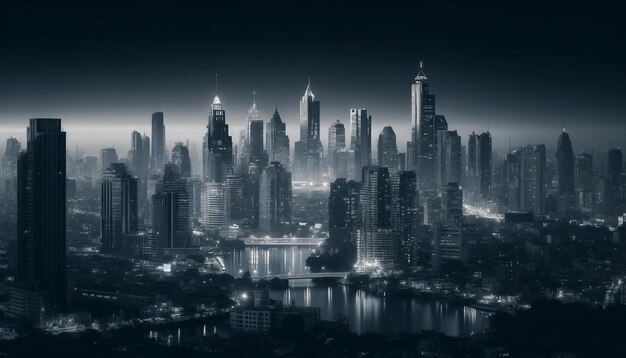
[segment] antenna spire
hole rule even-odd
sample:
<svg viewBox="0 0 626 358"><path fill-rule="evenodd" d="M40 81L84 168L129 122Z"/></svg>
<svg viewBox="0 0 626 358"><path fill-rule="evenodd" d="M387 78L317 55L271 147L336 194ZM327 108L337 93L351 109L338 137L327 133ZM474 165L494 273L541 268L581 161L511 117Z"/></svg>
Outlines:
<svg viewBox="0 0 626 358"><path fill-rule="evenodd" d="M253 104L256 104L256 91L253 91Z"/></svg>
<svg viewBox="0 0 626 358"><path fill-rule="evenodd" d="M215 92L217 96L218 90L218 73L215 73Z"/></svg>

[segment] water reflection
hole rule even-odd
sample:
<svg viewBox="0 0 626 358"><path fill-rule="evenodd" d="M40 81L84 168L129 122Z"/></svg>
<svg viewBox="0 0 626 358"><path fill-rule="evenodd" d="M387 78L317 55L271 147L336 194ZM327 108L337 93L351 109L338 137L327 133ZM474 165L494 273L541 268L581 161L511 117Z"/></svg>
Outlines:
<svg viewBox="0 0 626 358"><path fill-rule="evenodd" d="M486 327L487 315L473 308L440 300L422 300L393 297L381 297L344 286L323 287L317 286L310 281L290 281L290 288L285 290L276 290L271 292L272 298L281 300L287 304L293 302L298 305L320 307L321 317L325 320L335 320L344 315L351 323L353 331L358 333L371 332L390 333L410 332L415 333L425 330L436 330L452 336L462 336L482 331ZM306 268L306 259L310 252L310 248L298 247L286 247L282 248L247 248L243 251L235 251L224 259L227 270L230 274L238 275L240 271L250 271L253 276L264 276L274 274L300 274L308 272Z"/></svg>

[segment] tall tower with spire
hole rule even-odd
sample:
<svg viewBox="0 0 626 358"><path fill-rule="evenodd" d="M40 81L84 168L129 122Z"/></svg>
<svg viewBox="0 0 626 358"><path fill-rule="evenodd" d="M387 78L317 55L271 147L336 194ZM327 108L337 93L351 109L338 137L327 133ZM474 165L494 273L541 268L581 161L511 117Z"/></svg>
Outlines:
<svg viewBox="0 0 626 358"><path fill-rule="evenodd" d="M232 138L229 134L229 128L225 118L225 111L218 95L216 94L212 104L207 127L207 133L205 134L203 146L203 177L205 182L223 182L226 176L232 172L233 168L233 151Z"/></svg>
<svg viewBox="0 0 626 358"><path fill-rule="evenodd" d="M435 189L435 145L436 139L435 116L435 95L429 93L429 81L423 70L423 65L420 61L420 69L411 86L411 106L412 128L413 167L417 174L417 185L419 190L430 190Z"/></svg>
<svg viewBox="0 0 626 358"><path fill-rule="evenodd" d="M297 180L319 182L321 170L321 159L322 147L320 137L320 102L316 100L311 88L310 77L309 82L300 102L300 140L295 143L295 147L294 174Z"/></svg>
<svg viewBox="0 0 626 358"><path fill-rule="evenodd" d="M261 169L267 165L267 155L264 150L263 141L263 121L256 104L256 93L253 91L253 103L248 112L246 138L244 154L245 157L243 162L246 163L246 167L249 163L256 163Z"/></svg>

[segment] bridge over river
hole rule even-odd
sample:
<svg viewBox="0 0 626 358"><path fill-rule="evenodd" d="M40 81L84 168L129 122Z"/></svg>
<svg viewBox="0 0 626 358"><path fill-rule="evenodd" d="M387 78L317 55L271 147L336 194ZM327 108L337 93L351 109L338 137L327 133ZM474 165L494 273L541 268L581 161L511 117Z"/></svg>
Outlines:
<svg viewBox="0 0 626 358"><path fill-rule="evenodd" d="M266 280L270 280L274 278L292 280L300 280L320 278L335 278L342 279L347 277L350 272L322 272L318 273L314 273L294 274L272 275L251 277L253 281Z"/></svg>
<svg viewBox="0 0 626 358"><path fill-rule="evenodd" d="M276 247L281 246L320 246L324 242L324 238L300 238L290 237L286 238L280 237L249 237L244 239L245 246L272 246Z"/></svg>

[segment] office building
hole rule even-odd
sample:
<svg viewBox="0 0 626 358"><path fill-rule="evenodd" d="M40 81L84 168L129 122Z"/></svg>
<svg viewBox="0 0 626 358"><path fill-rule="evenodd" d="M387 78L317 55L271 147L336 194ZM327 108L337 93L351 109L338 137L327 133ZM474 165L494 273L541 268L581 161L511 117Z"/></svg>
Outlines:
<svg viewBox="0 0 626 358"><path fill-rule="evenodd" d="M61 311L65 309L67 297L66 264L66 133L61 130L61 119L47 118L31 118L27 133L27 150L21 153L18 160L17 211L17 270L16 281L24 286L26 291L40 291L44 302L44 306L47 311Z"/></svg>
<svg viewBox="0 0 626 358"><path fill-rule="evenodd" d="M456 131L440 130L437 133L437 154L437 183L440 191L444 190L449 183L461 183L461 138Z"/></svg>
<svg viewBox="0 0 626 358"><path fill-rule="evenodd" d="M360 230L357 245L358 265L365 266L373 265L385 269L393 269L397 263L397 235L393 229L392 214L392 187L388 169L384 167L372 166L362 168L362 175L360 196L361 214Z"/></svg>
<svg viewBox="0 0 626 358"><path fill-rule="evenodd" d="M120 254L129 253L131 248L127 239L128 235L136 233L138 229L138 184L137 179L129 174L126 169L126 165L122 163L112 163L109 167L103 174L101 189L101 252L111 254L111 253Z"/></svg>
<svg viewBox="0 0 626 358"><path fill-rule="evenodd" d="M224 183L206 182L203 190L201 199L202 205L202 224L204 229L208 231L218 231L224 229L226 224L226 211L225 207L226 201L226 191Z"/></svg>
<svg viewBox="0 0 626 358"><path fill-rule="evenodd" d="M335 168L335 156L338 151L345 150L346 146L345 133L345 127L338 118L329 128L328 135L328 147L327 151L328 165L329 173L331 178L341 178L336 175Z"/></svg>
<svg viewBox="0 0 626 358"><path fill-rule="evenodd" d="M186 178L191 177L191 162L188 147L184 145L180 142L177 142L172 150L171 159L171 163L175 164L181 177Z"/></svg>
<svg viewBox="0 0 626 358"><path fill-rule="evenodd" d="M378 166L384 167L388 168L390 176L394 176L398 171L398 152L396 142L396 135L391 126L385 126L381 132L378 139Z"/></svg>
<svg viewBox="0 0 626 358"><path fill-rule="evenodd" d="M111 164L114 163L118 163L119 161L118 155L115 149L116 148L105 148L101 150L100 163L101 161L101 169L103 172L110 168Z"/></svg>
<svg viewBox="0 0 626 358"><path fill-rule="evenodd" d="M290 167L290 149L289 138L286 133L286 124L283 122L277 109L276 109L270 120L266 126L266 148L269 162L278 161L287 169Z"/></svg>
<svg viewBox="0 0 626 358"><path fill-rule="evenodd" d="M294 176L298 181L319 182L321 178L321 165L322 147L320 139L320 103L315 97L311 89L310 81L300 102L300 140L295 143L294 162Z"/></svg>
<svg viewBox="0 0 626 358"><path fill-rule="evenodd" d="M575 159L571 141L567 132L563 131L558 138L556 157L557 161L557 172L559 201L559 209L562 211L572 208L574 205L575 183Z"/></svg>
<svg viewBox="0 0 626 358"><path fill-rule="evenodd" d="M260 175L259 186L259 229L265 232L280 234L291 226L292 204L292 175L278 162L272 162L268 167L263 169Z"/></svg>
<svg viewBox="0 0 626 358"><path fill-rule="evenodd" d="M164 164L166 160L165 145L165 132L164 117L163 112L156 112L152 114L152 142L150 163L151 167L153 173L162 173Z"/></svg>
<svg viewBox="0 0 626 358"><path fill-rule="evenodd" d="M420 63L420 69L411 86L411 107L412 129L412 147L414 154L410 157L413 161L411 168L417 172L418 190L432 190L436 188L435 181L435 143L436 139L435 122L435 95L429 93L429 81L423 70L422 63Z"/></svg>
<svg viewBox="0 0 626 358"><path fill-rule="evenodd" d="M360 184L352 180L349 181L344 178L339 178L330 184L330 191L328 208L329 222L329 240L335 245L356 245L358 231L358 227L360 222L359 202L360 196Z"/></svg>
<svg viewBox="0 0 626 358"><path fill-rule="evenodd" d="M178 248L184 248L188 246L191 238L190 211L190 198L187 192L187 185L185 179L181 177L175 164L166 164L164 167L163 179L157 183L155 193L152 197L152 203L153 207L152 212L152 230L158 234L159 249Z"/></svg>
<svg viewBox="0 0 626 358"><path fill-rule="evenodd" d="M204 138L203 147L203 177L205 182L224 182L226 175L233 173L233 149L232 138L229 134L229 127L226 123L225 112L222 104L218 96L216 95L212 104L207 131Z"/></svg>

